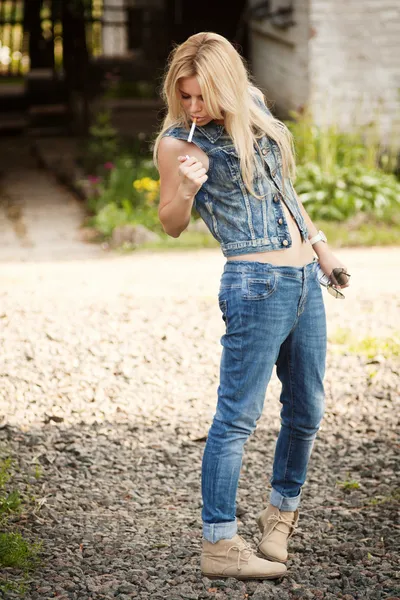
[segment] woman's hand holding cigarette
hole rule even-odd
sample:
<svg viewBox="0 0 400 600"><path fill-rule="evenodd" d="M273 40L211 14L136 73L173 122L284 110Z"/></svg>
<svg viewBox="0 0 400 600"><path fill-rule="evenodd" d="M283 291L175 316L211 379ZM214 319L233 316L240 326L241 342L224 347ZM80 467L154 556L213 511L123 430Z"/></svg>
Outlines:
<svg viewBox="0 0 400 600"><path fill-rule="evenodd" d="M181 178L181 185L184 186L185 190L192 195L195 195L208 178L206 174L206 170L204 167L202 162L193 157L183 156L179 156L177 160L181 163L179 167L179 174Z"/></svg>

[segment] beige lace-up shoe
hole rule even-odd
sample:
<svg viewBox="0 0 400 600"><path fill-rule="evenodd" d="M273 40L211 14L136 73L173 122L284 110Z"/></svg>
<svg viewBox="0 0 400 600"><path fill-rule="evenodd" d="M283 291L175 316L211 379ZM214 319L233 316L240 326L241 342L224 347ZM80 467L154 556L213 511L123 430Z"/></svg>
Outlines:
<svg viewBox="0 0 400 600"><path fill-rule="evenodd" d="M296 529L299 517L299 510L292 512L286 511L282 511L270 504L265 510L261 512L257 519L257 523L262 534L262 539L258 546L258 548L265 557L273 561L286 562L288 557L287 545L288 539L292 536Z"/></svg>
<svg viewBox="0 0 400 600"><path fill-rule="evenodd" d="M213 544L204 539L201 557L201 568L202 574L210 579L218 579L228 577L232 577L240 580L255 579L274 579L282 577L287 571L286 566L278 562L271 562L255 556L253 550L245 540L239 535L235 535L232 539L223 539Z"/></svg>

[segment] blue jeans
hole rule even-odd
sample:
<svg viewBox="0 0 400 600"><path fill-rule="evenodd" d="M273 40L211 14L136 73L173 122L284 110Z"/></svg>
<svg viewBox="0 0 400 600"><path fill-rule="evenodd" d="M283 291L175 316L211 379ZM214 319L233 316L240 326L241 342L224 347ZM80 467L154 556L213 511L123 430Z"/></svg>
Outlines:
<svg viewBox="0 0 400 600"><path fill-rule="evenodd" d="M236 498L244 444L254 430L262 412L267 388L275 363L281 385L281 426L274 455L270 502L281 510L294 511L298 506L314 441L324 413L325 403L323 383L326 353L326 317L321 288L316 276L317 260L302 267L276 266L269 263L236 260L226 262L221 279L218 300L227 331L221 338L222 349L217 407L208 436L202 463L203 537L213 543L221 539L229 539L237 533Z"/></svg>

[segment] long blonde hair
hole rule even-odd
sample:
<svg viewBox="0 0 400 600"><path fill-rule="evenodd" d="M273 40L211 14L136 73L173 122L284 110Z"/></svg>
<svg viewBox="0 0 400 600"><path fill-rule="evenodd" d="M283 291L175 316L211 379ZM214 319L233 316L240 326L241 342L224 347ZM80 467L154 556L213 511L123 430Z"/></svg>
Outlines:
<svg viewBox="0 0 400 600"><path fill-rule="evenodd" d="M154 145L154 161L157 166L158 146L164 132L171 126L191 127L189 121L180 101L179 80L186 77L197 77L207 114L214 120L224 119L224 127L232 139L240 160L242 178L248 190L259 199L253 188L253 180L255 168L254 143L265 134L274 139L281 152L284 177L289 176L294 179L295 175L295 164L292 135L284 124L265 112L257 102L265 103L264 94L251 83L249 73L241 56L229 41L221 35L210 32L202 32L191 36L183 43L175 47L170 55L164 80L162 95L168 110Z"/></svg>

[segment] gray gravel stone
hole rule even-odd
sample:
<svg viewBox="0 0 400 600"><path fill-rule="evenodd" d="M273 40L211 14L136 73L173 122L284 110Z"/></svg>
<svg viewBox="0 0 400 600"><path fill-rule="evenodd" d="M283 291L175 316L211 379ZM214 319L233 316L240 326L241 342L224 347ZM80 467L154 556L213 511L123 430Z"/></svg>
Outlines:
<svg viewBox="0 0 400 600"><path fill-rule="evenodd" d="M299 530L291 541L287 577L280 582L240 582L233 579L210 581L200 573L201 523L200 469L205 437L214 412L223 324L215 298L223 261L215 251L174 255L142 254L86 262L0 265L2 332L0 339L0 448L2 456L9 452L20 465L12 483L34 495L33 503L19 525L28 537L43 541L42 566L31 574L26 600L54 598L54 592L74 600L125 598L176 600L184 598L279 600L307 599L378 600L399 597L398 538L393 526L398 518L398 434L394 416L398 412L399 362L395 356L374 361L350 352L343 354L338 344L329 343L326 383L327 411L313 451L300 512ZM355 292L341 304L326 296L328 322L331 333L340 328L362 335L395 336L399 329L398 291L371 286L363 265L387 265L390 260L369 251L364 255L353 251L342 258L353 272ZM255 518L266 502L274 447L279 425L279 383L274 372L266 397L268 408L246 446L238 500L239 531L254 545L260 540ZM353 480L360 484L354 489L340 483ZM36 464L42 476L34 478Z"/></svg>

